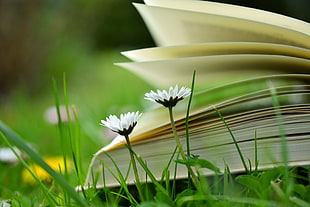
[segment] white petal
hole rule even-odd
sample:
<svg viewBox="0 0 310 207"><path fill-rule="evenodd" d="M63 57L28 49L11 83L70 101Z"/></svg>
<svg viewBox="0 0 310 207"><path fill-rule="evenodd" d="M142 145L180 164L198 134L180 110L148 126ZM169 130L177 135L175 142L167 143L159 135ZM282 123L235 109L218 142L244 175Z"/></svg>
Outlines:
<svg viewBox="0 0 310 207"><path fill-rule="evenodd" d="M163 102L167 101L167 102L171 99L177 99L175 98L179 99L174 101L176 101L180 100L190 95L192 90L183 86L179 91L179 88L177 84L175 87L170 86L168 90L169 91L164 90L160 90L158 89L155 94L155 92L151 90L151 92L145 94L145 99L154 102L159 102L157 101ZM165 105L164 103L163 105Z"/></svg>
<svg viewBox="0 0 310 207"><path fill-rule="evenodd" d="M0 160L1 162L12 163L18 162L18 159L14 152L13 152L11 148L5 147L1 148L0 149ZM21 154L20 150L15 147L13 148L16 153L20 156L21 156Z"/></svg>
<svg viewBox="0 0 310 207"><path fill-rule="evenodd" d="M184 98L190 95L191 91L189 88L182 87L177 95L179 98Z"/></svg>
<svg viewBox="0 0 310 207"><path fill-rule="evenodd" d="M126 130L130 129L129 128L134 126L138 119L141 114L138 112L128 112L128 113L120 115L120 119L115 116L116 115L111 115L105 120L101 120L101 125L102 125L109 128L114 131L119 132Z"/></svg>
<svg viewBox="0 0 310 207"><path fill-rule="evenodd" d="M177 96L178 92L178 86L177 84L173 90L172 95L171 93L171 97L175 98Z"/></svg>

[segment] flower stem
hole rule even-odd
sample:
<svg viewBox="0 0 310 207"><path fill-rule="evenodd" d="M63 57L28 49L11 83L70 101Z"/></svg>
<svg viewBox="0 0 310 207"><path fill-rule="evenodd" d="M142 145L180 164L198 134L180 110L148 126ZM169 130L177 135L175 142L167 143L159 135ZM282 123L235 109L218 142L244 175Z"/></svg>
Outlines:
<svg viewBox="0 0 310 207"><path fill-rule="evenodd" d="M174 121L172 107L170 106L168 107L169 111L169 115L171 123L171 125L174 136L179 152L180 153L183 160L185 161L189 160L188 159L185 154L183 150L182 145L178 136L177 133ZM186 165L187 168L192 177L192 180L194 184L197 188L201 185L199 185L199 180L198 178L190 166Z"/></svg>
<svg viewBox="0 0 310 207"><path fill-rule="evenodd" d="M133 166L134 174L136 182L136 186L139 193L140 197L143 202L144 198L144 197L140 181L138 172L136 162L133 154L131 145L128 135L125 135L125 137L129 151L130 156L132 165Z"/></svg>
<svg viewBox="0 0 310 207"><path fill-rule="evenodd" d="M187 160L186 156L183 150L182 145L177 134L175 125L173 116L172 107L168 107L169 111L169 113L171 124L172 129L174 136L179 152L180 153L183 160Z"/></svg>

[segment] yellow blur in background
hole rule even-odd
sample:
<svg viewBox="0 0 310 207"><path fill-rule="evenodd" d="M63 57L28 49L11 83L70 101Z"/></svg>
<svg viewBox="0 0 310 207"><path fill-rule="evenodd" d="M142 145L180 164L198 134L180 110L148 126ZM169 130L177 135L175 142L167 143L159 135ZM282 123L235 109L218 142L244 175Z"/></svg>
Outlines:
<svg viewBox="0 0 310 207"><path fill-rule="evenodd" d="M63 174L72 172L74 166L71 160L66 159L66 162L64 162L64 158L61 156L57 156L53 157L45 157L43 158L46 163L55 171ZM35 164L28 165L30 169L37 177L39 179L43 182L48 183L52 183L53 181L51 176L43 169L39 166ZM22 172L22 182L28 185L34 185L38 183L27 169L23 169Z"/></svg>

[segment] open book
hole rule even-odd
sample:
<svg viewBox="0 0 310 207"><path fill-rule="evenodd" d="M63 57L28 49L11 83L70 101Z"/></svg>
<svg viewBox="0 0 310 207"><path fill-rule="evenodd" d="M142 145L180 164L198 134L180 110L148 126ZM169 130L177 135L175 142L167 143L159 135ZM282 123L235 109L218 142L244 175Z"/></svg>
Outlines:
<svg viewBox="0 0 310 207"><path fill-rule="evenodd" d="M159 47L149 48L123 52L132 62L116 64L135 73L158 88L166 88L175 84L190 86L193 72L196 69L196 88L205 90L194 93L189 119L190 152L212 162L222 170L227 165L232 172L242 172L244 169L230 133L214 108L220 111L236 139L245 159L255 164L255 149L260 170L281 165L282 159L281 137L286 137L289 165L310 165L310 74L310 24L296 19L260 10L226 4L189 0L145 0L145 4L134 4L140 13ZM171 128L167 108L159 107L143 113L130 137L133 149L145 162L156 178L160 179L175 149L175 142ZM124 145L124 139L120 136L96 153L92 160L85 185L92 186L95 182L97 187L120 185L113 175L117 175L117 167L126 178L127 183L135 183L132 169L128 172L130 160L127 149ZM174 108L177 131L185 148L185 119L187 98ZM183 166L172 163L169 168L171 177L182 178L187 177L187 169ZM275 91L279 106L273 105L271 89ZM140 168L141 180L147 181L144 170ZM203 170L204 175L213 174L210 170Z"/></svg>

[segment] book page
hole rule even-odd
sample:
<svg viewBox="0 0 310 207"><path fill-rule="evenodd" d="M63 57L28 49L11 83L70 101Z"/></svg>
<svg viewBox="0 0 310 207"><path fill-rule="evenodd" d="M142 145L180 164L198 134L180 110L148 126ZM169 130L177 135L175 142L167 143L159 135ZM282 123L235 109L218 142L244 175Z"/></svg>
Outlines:
<svg viewBox="0 0 310 207"><path fill-rule="evenodd" d="M301 20L271 12L266 11L247 7L221 3L207 1L189 0L144 0L145 4L149 5L154 6L185 10L212 14L238 18L243 19L270 24L297 31L305 34L310 35L310 24Z"/></svg>
<svg viewBox="0 0 310 207"><path fill-rule="evenodd" d="M250 20L226 16L189 11L167 8L150 6L141 4L134 4L144 20L149 30L158 46L164 46L196 43L219 42L264 42L269 43L284 44L306 48L310 49L310 36L303 33L278 26Z"/></svg>
<svg viewBox="0 0 310 207"><path fill-rule="evenodd" d="M149 61L179 58L201 56L219 55L240 54L261 54L278 55L282 55L310 59L310 50L298 47L286 45L265 43L245 42L222 42L220 43L202 43L185 45L181 45L162 47L157 47L149 48L127 51L122 52L121 54L134 61Z"/></svg>
<svg viewBox="0 0 310 207"><path fill-rule="evenodd" d="M274 55L261 55L257 54L249 55L241 55L224 55L206 56L183 58L163 60L153 61L139 62L117 63L116 65L120 66L132 72L138 76L159 88L166 88L172 85L183 85L190 86L192 78L193 71L196 70L196 86L198 87L205 88L211 85L217 85L238 80L265 75L292 73L300 73L309 74L310 70L310 60L306 59L286 56Z"/></svg>
<svg viewBox="0 0 310 207"><path fill-rule="evenodd" d="M310 80L310 75L273 75L271 76L265 76L238 81L216 87L196 93L194 93L190 114L189 121L193 122L193 120L208 116L212 120L214 117L214 110L214 106L220 109L228 108L228 109L235 105L245 102L247 106L237 109L238 114L243 113L247 113L248 110L254 109L258 110L256 113L264 114L265 112L258 109L268 106L262 102L260 105L253 101L257 97L270 99L269 83L272 82L274 86L277 86L276 90L280 93L300 93L300 97L295 96L296 100L301 103L308 102L302 94L306 91L310 92L310 87L304 84ZM146 139L151 139L161 131L171 130L169 116L166 108L159 106L144 113L143 113L131 136L132 136L131 141L134 143ZM185 108L187 108L188 97L186 99L174 107L174 118L178 129L184 129ZM108 146L102 149L101 151L107 151L119 147L123 145L124 139L120 137ZM286 104L291 104L293 100L281 100ZM237 112L231 110L223 112L227 114L233 114ZM235 120L238 121L239 117L235 115ZM250 104L251 100L255 105ZM210 116L211 111L213 115Z"/></svg>

